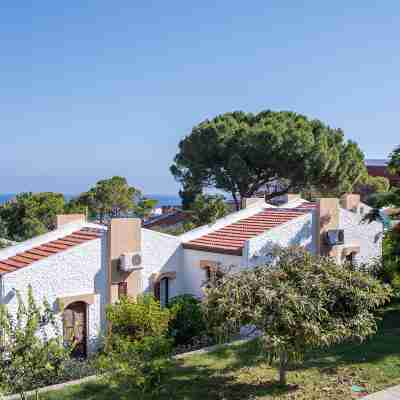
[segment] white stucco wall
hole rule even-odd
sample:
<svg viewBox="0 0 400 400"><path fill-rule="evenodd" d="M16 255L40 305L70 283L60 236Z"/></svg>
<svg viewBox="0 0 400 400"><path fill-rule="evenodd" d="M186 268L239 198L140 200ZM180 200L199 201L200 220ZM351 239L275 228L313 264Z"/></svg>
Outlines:
<svg viewBox="0 0 400 400"><path fill-rule="evenodd" d="M383 224L380 222L363 222L363 216L371 210L367 205L363 205L363 214L357 213L343 209L340 210L339 224L339 228L344 230L344 237L345 243L343 247L352 246L360 246L360 253L356 254L355 260L358 265L371 262L373 258L381 257L382 253Z"/></svg>
<svg viewBox="0 0 400 400"><path fill-rule="evenodd" d="M303 246L310 251L314 253L316 249L316 243L313 237L315 218L313 218L313 211L288 222L271 229L260 235L247 241L243 252L246 267L253 267L264 264L270 260L269 253L274 246L286 247L291 246Z"/></svg>
<svg viewBox="0 0 400 400"><path fill-rule="evenodd" d="M62 316L57 307L57 299L62 297L96 293L94 304L88 306L87 322L88 352L93 351L98 343L105 325L105 320L104 316L107 292L107 275L106 240L99 238L79 245L36 262L31 265L14 272L6 274L2 277L2 301L8 308L11 313L16 313L17 304L15 290L19 291L23 299L26 300L29 284L32 288L34 297L39 305L45 298L56 312L57 311L58 323L62 335Z"/></svg>
<svg viewBox="0 0 400 400"><path fill-rule="evenodd" d="M238 256L208 252L189 249L183 249L183 266L184 286L183 291L194 296L199 298L203 296L202 286L206 279L206 274L205 270L200 268L200 261L205 260L220 263L221 267L228 268L233 266L238 267L242 266L243 261L242 257Z"/></svg>
<svg viewBox="0 0 400 400"><path fill-rule="evenodd" d="M169 296L170 298L183 293L183 287L182 254L183 250L181 246L181 242L177 237L170 235L147 229L142 229L142 261L143 271L142 269L143 288L144 292L149 292L151 288L150 276L155 273L176 272L176 279L169 281Z"/></svg>

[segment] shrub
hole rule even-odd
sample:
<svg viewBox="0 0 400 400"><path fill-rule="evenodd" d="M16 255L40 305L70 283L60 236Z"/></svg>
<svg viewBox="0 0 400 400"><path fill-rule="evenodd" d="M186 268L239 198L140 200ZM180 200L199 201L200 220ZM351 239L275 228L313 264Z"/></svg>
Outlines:
<svg viewBox="0 0 400 400"><path fill-rule="evenodd" d="M168 309L161 309L159 303L151 296L139 296L136 300L131 299L126 297L114 305L109 306L107 310L107 316L111 326L106 342L105 353L100 356L97 363L99 373L103 374L107 382L146 392L158 390L168 369L172 347L171 341L167 336L168 324L170 313Z"/></svg>
<svg viewBox="0 0 400 400"><path fill-rule="evenodd" d="M42 308L37 306L33 296L31 287L29 287L27 305L23 302L21 296L17 292L18 310L15 318L9 313L4 305L0 307L0 330L4 335L4 344L0 352L0 387L14 393L18 393L22 399L26 399L26 391L36 390L36 400L40 397L36 389L54 383L62 372L64 363L68 358L68 352L63 343L63 338L58 332L58 328L53 311L50 308L49 304L45 301ZM49 331L53 331L53 335L49 335Z"/></svg>
<svg viewBox="0 0 400 400"><path fill-rule="evenodd" d="M170 335L174 340L176 346L193 344L194 341L206 334L206 326L204 316L202 310L200 301L190 295L181 295L174 298L169 302L168 307L171 312L171 316L168 329Z"/></svg>

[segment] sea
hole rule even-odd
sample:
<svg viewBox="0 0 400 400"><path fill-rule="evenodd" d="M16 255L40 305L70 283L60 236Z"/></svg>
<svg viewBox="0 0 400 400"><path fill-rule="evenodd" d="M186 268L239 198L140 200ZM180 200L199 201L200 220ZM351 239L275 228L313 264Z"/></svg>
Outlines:
<svg viewBox="0 0 400 400"><path fill-rule="evenodd" d="M146 194L145 197L151 199L158 200L157 207L168 206L177 206L181 205L181 200L179 196L170 194L169 195L161 194ZM2 204L10 200L15 197L15 194L0 194L0 204ZM66 194L64 194L65 199L68 200L74 197L76 197L76 195Z"/></svg>

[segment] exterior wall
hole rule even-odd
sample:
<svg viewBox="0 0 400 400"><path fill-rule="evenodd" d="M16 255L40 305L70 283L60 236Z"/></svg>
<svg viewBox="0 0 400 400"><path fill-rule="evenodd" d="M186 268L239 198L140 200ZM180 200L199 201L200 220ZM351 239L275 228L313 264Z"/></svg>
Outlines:
<svg viewBox="0 0 400 400"><path fill-rule="evenodd" d="M363 210L363 214L341 209L340 212L339 229L344 229L344 238L345 242L344 247L351 246L360 246L360 252L355 257L355 262L358 264L368 263L374 258L382 256L382 242L383 224L380 222L376 222L366 223L362 222L363 216L370 211L369 207L363 204L359 205Z"/></svg>
<svg viewBox="0 0 400 400"><path fill-rule="evenodd" d="M203 297L202 286L206 278L206 273L204 269L200 268L200 261L203 260L218 262L223 267L229 267L233 266L238 267L242 266L243 262L243 258L239 256L220 254L208 252L189 249L183 249L183 269L184 285L183 289L184 293L190 294L199 298Z"/></svg>
<svg viewBox="0 0 400 400"><path fill-rule="evenodd" d="M31 265L3 276L2 281L2 303L6 304L12 314L16 313L17 307L17 300L15 294L15 290L19 291L25 301L28 290L28 285L32 286L34 298L39 305L45 298L57 313L58 325L62 334L62 314L58 308L57 299L62 297L96 293L94 304L88 306L87 312L88 327L87 325L88 349L89 353L97 347L101 333L105 328L105 307L107 299L107 271L106 242L104 238L93 240L36 262Z"/></svg>
<svg viewBox="0 0 400 400"><path fill-rule="evenodd" d="M304 246L310 251L314 253L316 252L316 243L313 224L315 224L316 220L312 211L285 224L275 227L260 235L247 241L244 250L245 266L250 268L264 264L270 260L269 252L277 245L281 247L296 246Z"/></svg>
<svg viewBox="0 0 400 400"><path fill-rule="evenodd" d="M142 272L143 288L144 292L148 293L152 291L152 284L151 275L158 273L172 272L176 272L176 279L170 280L169 293L170 298L183 293L184 287L183 280L182 255L183 251L180 240L175 236L163 234L149 229L142 229L142 264L143 268Z"/></svg>

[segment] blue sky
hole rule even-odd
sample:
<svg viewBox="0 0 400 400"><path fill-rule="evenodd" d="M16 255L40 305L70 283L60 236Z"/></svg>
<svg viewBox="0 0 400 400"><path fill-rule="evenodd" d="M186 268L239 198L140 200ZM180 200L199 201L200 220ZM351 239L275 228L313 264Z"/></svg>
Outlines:
<svg viewBox="0 0 400 400"><path fill-rule="evenodd" d="M227 111L240 110L255 112L265 109L292 110L323 120L332 126L344 129L347 138L356 140L369 158L384 158L400 140L397 130L400 87L400 3L396 1L259 1L143 1L73 0L62 2L43 0L3 2L0 7L0 192L37 191L47 190L77 193L86 189L99 179L117 174L126 176L130 183L149 193L175 193L178 187L168 171L179 141L199 121Z"/></svg>

